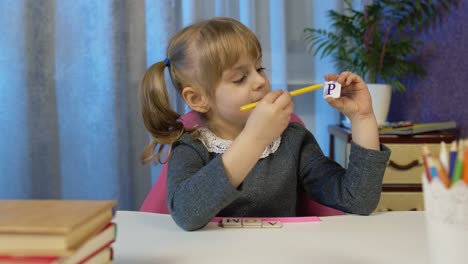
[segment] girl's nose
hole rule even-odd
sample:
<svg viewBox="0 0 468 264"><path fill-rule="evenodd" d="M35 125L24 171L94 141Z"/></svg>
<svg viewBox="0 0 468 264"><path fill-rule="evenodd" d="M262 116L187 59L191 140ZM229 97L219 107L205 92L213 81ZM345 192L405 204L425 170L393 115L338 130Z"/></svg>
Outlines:
<svg viewBox="0 0 468 264"><path fill-rule="evenodd" d="M260 73L256 72L254 83L254 90L259 90L265 87L265 86L267 82L265 78L266 78L265 76Z"/></svg>

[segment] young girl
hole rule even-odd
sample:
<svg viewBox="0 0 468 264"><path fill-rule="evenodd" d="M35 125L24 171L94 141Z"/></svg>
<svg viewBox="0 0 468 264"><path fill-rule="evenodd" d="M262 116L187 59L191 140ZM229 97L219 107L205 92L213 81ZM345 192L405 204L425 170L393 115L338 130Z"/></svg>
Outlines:
<svg viewBox="0 0 468 264"><path fill-rule="evenodd" d="M169 158L167 183L168 207L175 222L185 230L195 230L205 226L214 216L249 217L279 217L296 216L297 191L303 191L310 198L323 204L345 212L366 215L374 211L379 200L383 174L391 151L379 144L377 123L371 107L371 99L366 85L360 77L350 72L344 72L339 75L331 74L325 76L326 81L335 80L342 84L342 97L337 99L327 99L328 103L342 112L351 119L353 141L347 170L323 154L312 134L298 123L289 123L294 106L289 93L282 91L271 92L270 84L262 66L262 53L260 45L253 32L236 20L228 18L215 18L190 25L179 32L170 40L166 59L151 66L143 78L140 91L144 123L152 136L152 141L143 154L143 161L160 160L162 145L172 144L171 154ZM164 75L165 67L169 70L172 82L189 107L204 118L204 126L187 129L179 121L180 115L172 110L169 104ZM240 112L240 106L257 101L260 103L252 110Z"/></svg>

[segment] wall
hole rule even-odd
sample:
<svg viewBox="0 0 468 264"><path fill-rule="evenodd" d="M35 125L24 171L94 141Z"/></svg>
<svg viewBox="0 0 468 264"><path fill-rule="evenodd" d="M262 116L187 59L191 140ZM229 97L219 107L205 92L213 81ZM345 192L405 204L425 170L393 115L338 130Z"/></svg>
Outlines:
<svg viewBox="0 0 468 264"><path fill-rule="evenodd" d="M440 27L417 37L425 43L418 61L426 66L427 75L419 80L408 80L408 91L404 93L394 93L390 109L388 120L392 121L409 120L415 122L433 122L453 120L457 122L460 128L460 136L468 138L468 28L465 23L468 19L468 1L461 1L459 8L450 14Z"/></svg>

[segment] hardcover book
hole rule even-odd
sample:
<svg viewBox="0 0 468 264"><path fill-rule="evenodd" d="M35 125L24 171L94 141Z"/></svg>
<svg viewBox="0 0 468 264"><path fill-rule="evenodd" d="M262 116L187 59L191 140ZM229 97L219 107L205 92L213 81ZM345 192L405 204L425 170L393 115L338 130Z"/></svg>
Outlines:
<svg viewBox="0 0 468 264"><path fill-rule="evenodd" d="M117 232L116 231L116 223L109 223L106 227L93 237L84 243L73 255L65 257L57 256L10 256L6 255L0 256L0 264L68 264L85 263L89 264L94 263L105 263L108 261L112 260L112 251L111 244L115 241Z"/></svg>
<svg viewBox="0 0 468 264"><path fill-rule="evenodd" d="M0 255L47 256L68 256L74 254L77 249L106 226L107 226L114 216L115 201L71 200L0 200Z"/></svg>
<svg viewBox="0 0 468 264"><path fill-rule="evenodd" d="M382 134L409 135L417 134L421 133L430 132L449 129L453 129L457 127L456 121L448 121L446 122L423 123L418 123L407 126L397 127L387 127L379 129L379 133Z"/></svg>

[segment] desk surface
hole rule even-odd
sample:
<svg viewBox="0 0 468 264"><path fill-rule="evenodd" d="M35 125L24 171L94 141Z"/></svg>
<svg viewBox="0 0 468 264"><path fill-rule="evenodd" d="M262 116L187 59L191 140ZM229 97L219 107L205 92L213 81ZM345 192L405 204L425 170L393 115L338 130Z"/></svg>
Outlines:
<svg viewBox="0 0 468 264"><path fill-rule="evenodd" d="M123 211L118 211L115 220L118 226L118 236L114 245L115 263L237 263L345 263L349 264L410 263L428 263L429 259L426 244L425 217L424 212L393 212L377 213L371 216L347 215L343 216L323 217L320 223L296 223L286 224L280 229L231 229L218 227L216 223L211 223L201 230L190 232L184 231L178 227L169 215Z"/></svg>

